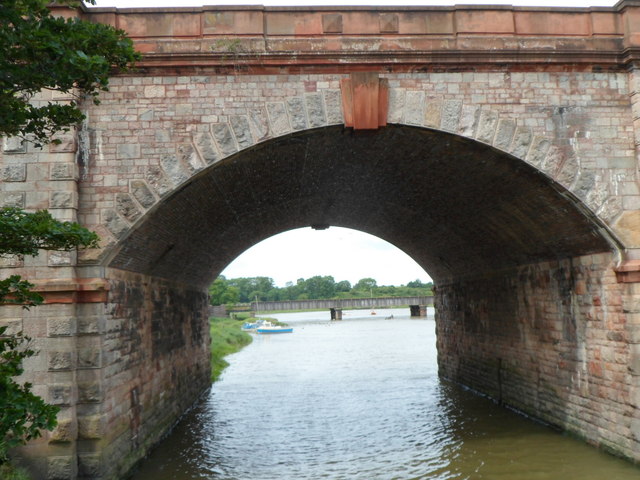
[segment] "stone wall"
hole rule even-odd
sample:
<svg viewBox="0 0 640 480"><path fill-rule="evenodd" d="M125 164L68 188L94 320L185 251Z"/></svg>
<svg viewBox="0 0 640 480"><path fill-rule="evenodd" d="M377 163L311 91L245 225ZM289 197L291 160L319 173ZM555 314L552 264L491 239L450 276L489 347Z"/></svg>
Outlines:
<svg viewBox="0 0 640 480"><path fill-rule="evenodd" d="M104 423L103 478L121 478L168 430L210 385L210 346L207 294L166 281L110 269L111 290L104 336L103 369L105 398L109 400L104 405ZM80 472L80 478L95 479L94 473Z"/></svg>
<svg viewBox="0 0 640 480"><path fill-rule="evenodd" d="M437 336L439 370L442 376L488 395L497 401L582 437L589 442L636 461L640 459L640 431L637 426L637 405L633 399L637 379L629 368L632 361L629 326L622 301L626 287L616 282L611 254L598 254L526 266L510 272L448 285L439 285L436 294Z"/></svg>

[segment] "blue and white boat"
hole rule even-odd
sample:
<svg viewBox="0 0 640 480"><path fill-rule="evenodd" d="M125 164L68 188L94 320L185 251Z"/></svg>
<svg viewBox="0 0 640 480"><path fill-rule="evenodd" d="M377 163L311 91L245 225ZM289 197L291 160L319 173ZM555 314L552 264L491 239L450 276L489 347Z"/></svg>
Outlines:
<svg viewBox="0 0 640 480"><path fill-rule="evenodd" d="M275 325L268 321L264 321L261 325L257 326L256 333L263 334L272 334L289 333L293 333L293 327L287 327Z"/></svg>

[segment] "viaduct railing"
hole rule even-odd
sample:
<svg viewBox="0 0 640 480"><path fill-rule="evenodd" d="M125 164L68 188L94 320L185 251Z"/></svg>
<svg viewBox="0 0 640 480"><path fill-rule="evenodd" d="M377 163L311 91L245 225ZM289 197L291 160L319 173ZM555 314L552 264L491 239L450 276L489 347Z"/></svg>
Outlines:
<svg viewBox="0 0 640 480"><path fill-rule="evenodd" d="M433 305L433 296L412 296L409 297L358 298L344 299L310 300L278 301L263 301L251 303L251 310L258 312L277 311L326 309L375 308L382 308L399 307L413 305Z"/></svg>

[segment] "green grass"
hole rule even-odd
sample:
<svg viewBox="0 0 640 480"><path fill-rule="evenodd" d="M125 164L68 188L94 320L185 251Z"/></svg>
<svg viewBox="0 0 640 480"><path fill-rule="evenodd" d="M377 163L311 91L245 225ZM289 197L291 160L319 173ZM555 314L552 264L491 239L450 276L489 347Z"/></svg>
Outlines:
<svg viewBox="0 0 640 480"><path fill-rule="evenodd" d="M252 341L252 336L240 329L245 320L211 317L210 322L211 346L211 365L212 369L211 378L213 383L218 379L222 372L229 364L224 358L225 356L240 350Z"/></svg>
<svg viewBox="0 0 640 480"><path fill-rule="evenodd" d="M31 478L26 472L26 471L20 468L12 466L11 464L0 464L0 479L5 480L30 480Z"/></svg>

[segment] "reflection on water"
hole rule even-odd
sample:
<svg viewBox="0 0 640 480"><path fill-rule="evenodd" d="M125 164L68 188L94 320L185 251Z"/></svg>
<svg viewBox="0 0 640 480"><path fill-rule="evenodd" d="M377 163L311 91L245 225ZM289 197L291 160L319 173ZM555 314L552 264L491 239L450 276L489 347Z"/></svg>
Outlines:
<svg viewBox="0 0 640 480"><path fill-rule="evenodd" d="M329 322L329 312L273 315L295 327L293 334L255 337L253 343L228 359L231 364L206 398L180 423L172 435L157 448L134 476L135 480L171 480L203 479L212 480L393 479L590 480L639 478L640 469L530 421L437 378L434 319L409 319L407 310L396 309L371 316L369 311L347 311L343 322ZM393 312L394 320L383 319Z"/></svg>

